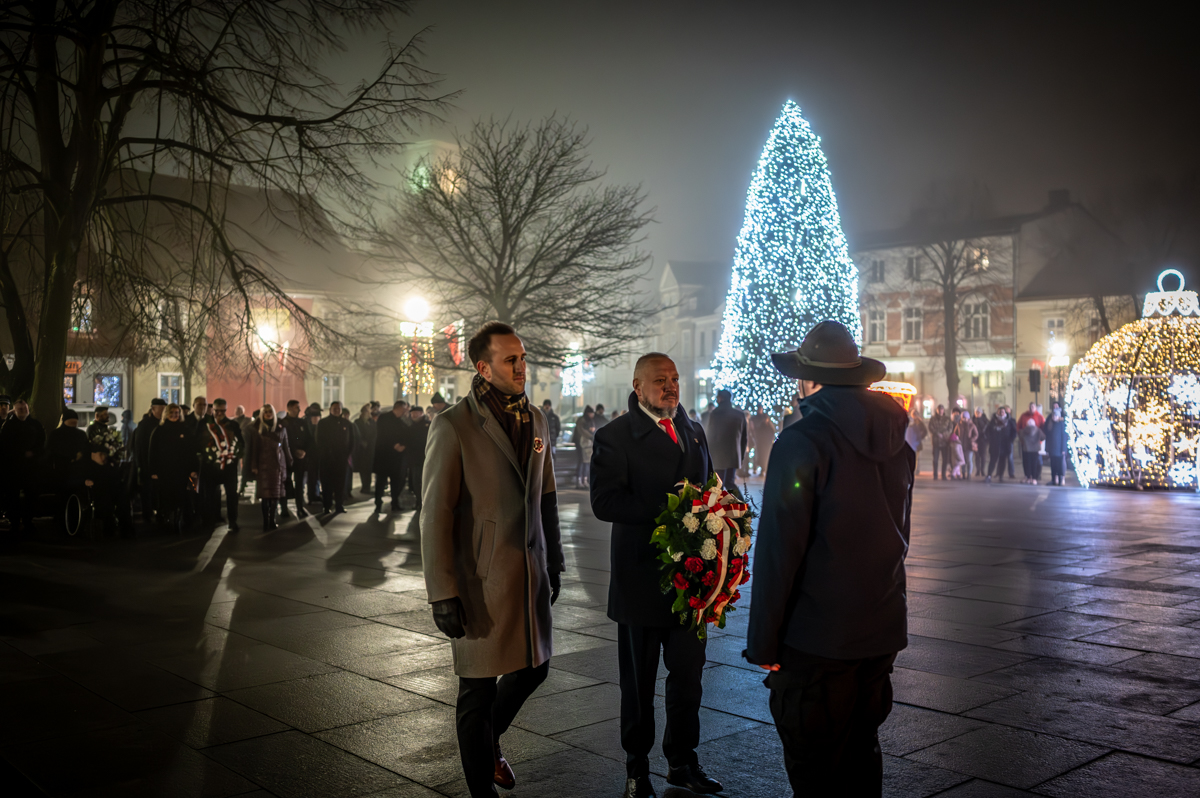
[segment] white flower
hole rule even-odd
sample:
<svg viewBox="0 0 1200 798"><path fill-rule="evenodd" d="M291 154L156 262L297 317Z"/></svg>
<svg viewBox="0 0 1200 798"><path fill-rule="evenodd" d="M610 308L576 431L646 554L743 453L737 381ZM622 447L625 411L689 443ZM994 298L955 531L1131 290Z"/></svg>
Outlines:
<svg viewBox="0 0 1200 798"><path fill-rule="evenodd" d="M672 552L671 557L674 562L679 562L683 559L684 553L682 552Z"/></svg>
<svg viewBox="0 0 1200 798"><path fill-rule="evenodd" d="M751 548L751 537L748 535L742 535L737 537L737 541L734 545L734 552L735 556L740 556L746 553Z"/></svg>
<svg viewBox="0 0 1200 798"><path fill-rule="evenodd" d="M704 540L700 554L702 558L706 560L712 560L717 557L718 552L715 540L711 539Z"/></svg>
<svg viewBox="0 0 1200 798"><path fill-rule="evenodd" d="M694 515L688 514L683 517L682 523L688 531L688 532L695 533L700 525L700 520Z"/></svg>
<svg viewBox="0 0 1200 798"><path fill-rule="evenodd" d="M722 531L726 526L725 522L720 516L710 513L705 520L705 525L708 531L715 535Z"/></svg>

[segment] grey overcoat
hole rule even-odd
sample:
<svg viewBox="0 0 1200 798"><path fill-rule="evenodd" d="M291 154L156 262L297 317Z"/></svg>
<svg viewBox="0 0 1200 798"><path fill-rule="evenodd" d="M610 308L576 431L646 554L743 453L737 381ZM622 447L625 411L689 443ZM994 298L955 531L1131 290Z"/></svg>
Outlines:
<svg viewBox="0 0 1200 798"><path fill-rule="evenodd" d="M562 572L563 562L548 425L540 409L530 405L535 441L528 464L518 464L515 450L500 424L472 393L434 418L429 433L422 487L421 548L429 603L458 596L464 605L466 636L451 642L456 675L470 678L493 677L545 663L552 653L549 571Z"/></svg>

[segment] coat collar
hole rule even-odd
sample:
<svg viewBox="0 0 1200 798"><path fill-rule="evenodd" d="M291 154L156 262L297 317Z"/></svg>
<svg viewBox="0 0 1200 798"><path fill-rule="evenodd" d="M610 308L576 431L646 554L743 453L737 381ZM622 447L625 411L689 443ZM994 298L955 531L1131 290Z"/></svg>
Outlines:
<svg viewBox="0 0 1200 798"><path fill-rule="evenodd" d="M634 438L641 438L653 432L661 434L656 424L639 406L636 392L631 392L628 401L628 407L632 425L632 434ZM690 451L694 444L692 440L693 432L692 423L682 405L678 404L672 421L677 433L684 442L684 451Z"/></svg>
<svg viewBox="0 0 1200 798"><path fill-rule="evenodd" d="M478 422L485 432L505 455L521 477L524 482L528 483L529 469L533 459L531 452L530 461L525 468L521 467L514 447L504 430L486 406L479 403L472 390L466 398ZM531 423L533 423L533 417L531 413ZM538 433L535 427L534 434Z"/></svg>

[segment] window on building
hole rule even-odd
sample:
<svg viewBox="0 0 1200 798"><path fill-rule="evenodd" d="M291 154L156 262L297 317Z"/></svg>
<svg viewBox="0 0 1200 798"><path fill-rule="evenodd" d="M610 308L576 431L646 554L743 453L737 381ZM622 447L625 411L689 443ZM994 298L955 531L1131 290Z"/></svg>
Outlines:
<svg viewBox="0 0 1200 798"><path fill-rule="evenodd" d="M158 373L158 396L167 402L182 405L185 399L183 395L183 382L182 375L178 373Z"/></svg>
<svg viewBox="0 0 1200 798"><path fill-rule="evenodd" d="M77 374L64 374L63 391L63 399L65 404L75 404L77 401Z"/></svg>
<svg viewBox="0 0 1200 798"><path fill-rule="evenodd" d="M917 342L923 340L923 310L920 308L907 308L904 311L903 332L904 342Z"/></svg>
<svg viewBox="0 0 1200 798"><path fill-rule="evenodd" d="M882 283L885 279L885 267L883 259L871 259L867 272L867 281L870 283Z"/></svg>
<svg viewBox="0 0 1200 798"><path fill-rule="evenodd" d="M921 256L907 257L906 270L906 278L911 281L919 281L921 278Z"/></svg>
<svg viewBox="0 0 1200 798"><path fill-rule="evenodd" d="M456 401L457 380L454 376L440 378L439 383L439 392L449 405Z"/></svg>
<svg viewBox="0 0 1200 798"><path fill-rule="evenodd" d="M93 402L97 405L102 405L110 407L123 407L123 379L121 375L107 375L101 374L94 377L93 394Z"/></svg>
<svg viewBox="0 0 1200 798"><path fill-rule="evenodd" d="M982 387L985 389L1004 388L1004 372L1000 371L987 371L982 373Z"/></svg>
<svg viewBox="0 0 1200 798"><path fill-rule="evenodd" d="M885 311L879 310L871 310L868 314L868 342L873 344L876 343L882 343L886 341L886 316Z"/></svg>
<svg viewBox="0 0 1200 798"><path fill-rule="evenodd" d="M1089 347L1097 342L1103 335L1100 317L1094 314L1089 319L1086 330L1087 343Z"/></svg>
<svg viewBox="0 0 1200 798"><path fill-rule="evenodd" d="M971 340L982 340L990 337L990 308L987 302L965 303L963 312L964 324L964 338Z"/></svg>
<svg viewBox="0 0 1200 798"><path fill-rule="evenodd" d="M1046 319L1046 341L1047 347L1056 341L1065 341L1065 319L1058 317Z"/></svg>
<svg viewBox="0 0 1200 798"><path fill-rule="evenodd" d="M322 405L327 408L333 402L343 402L342 387L343 389L343 376L339 374L337 375L325 375L322 379Z"/></svg>

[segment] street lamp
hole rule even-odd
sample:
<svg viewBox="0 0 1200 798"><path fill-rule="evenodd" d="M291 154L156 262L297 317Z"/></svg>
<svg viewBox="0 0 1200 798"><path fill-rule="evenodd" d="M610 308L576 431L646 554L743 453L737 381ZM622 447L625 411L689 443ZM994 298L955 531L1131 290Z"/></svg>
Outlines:
<svg viewBox="0 0 1200 798"><path fill-rule="evenodd" d="M407 320L399 323L401 335L411 339L410 350L407 355L407 361L401 363L402 389L406 396L409 392L409 386L418 400L421 392L434 393L434 375L432 367L433 351L432 342L433 334L432 323L428 320L431 310L428 302L422 296L413 294L404 301L402 311Z"/></svg>

